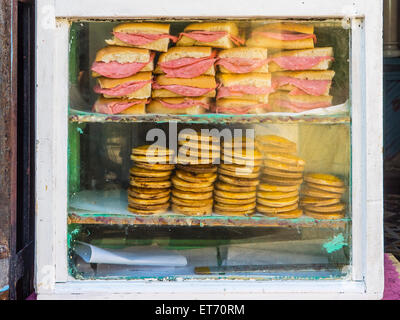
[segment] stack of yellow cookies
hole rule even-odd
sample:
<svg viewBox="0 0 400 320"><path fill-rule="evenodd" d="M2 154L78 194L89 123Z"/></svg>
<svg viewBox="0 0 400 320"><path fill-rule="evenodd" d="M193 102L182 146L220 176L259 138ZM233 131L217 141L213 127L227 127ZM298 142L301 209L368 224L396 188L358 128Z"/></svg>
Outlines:
<svg viewBox="0 0 400 320"><path fill-rule="evenodd" d="M152 146L146 145L132 149L131 159L136 163L130 170L130 187L128 191L128 210L133 213L143 215L150 215L163 213L168 210L169 206L171 187L171 175L176 165L169 163L174 155L174 151L158 146Z"/></svg>
<svg viewBox="0 0 400 320"><path fill-rule="evenodd" d="M345 215L345 205L341 200L345 190L344 182L337 177L329 174L313 173L304 175L305 184L302 189L302 195L301 204L306 215L318 219L342 219Z"/></svg>
<svg viewBox="0 0 400 320"><path fill-rule="evenodd" d="M198 133L178 135L179 149L177 159L177 169L172 179L173 188L172 193L172 211L174 212L191 216L212 214L214 183L217 177L216 171L217 167L214 163L219 161L220 150L219 144L213 143L219 141L211 135L202 135Z"/></svg>
<svg viewBox="0 0 400 320"><path fill-rule="evenodd" d="M257 211L265 215L282 218L297 218L303 214L302 210L299 210L299 188L303 181L303 174L305 166L305 161L296 155L297 147L295 143L279 136L271 135L265 135L256 137L256 143L257 147L263 156L263 165L261 179L262 182L258 188L257 199Z"/></svg>
<svg viewBox="0 0 400 320"><path fill-rule="evenodd" d="M256 206L256 190L259 183L259 176L262 156L254 147L254 141L246 141L246 138L239 141L224 142L221 157L222 162L218 169L218 180L214 194L215 203L214 208L215 213L230 216L241 216L254 214Z"/></svg>

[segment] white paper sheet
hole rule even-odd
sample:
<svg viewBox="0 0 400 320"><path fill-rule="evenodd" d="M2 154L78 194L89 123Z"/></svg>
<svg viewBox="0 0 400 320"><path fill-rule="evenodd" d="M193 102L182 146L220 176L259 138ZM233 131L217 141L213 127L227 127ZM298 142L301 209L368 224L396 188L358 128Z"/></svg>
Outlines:
<svg viewBox="0 0 400 320"><path fill-rule="evenodd" d="M75 248L75 252L87 263L111 264L128 265L153 266L174 267L187 266L187 258L173 250L168 250L162 249L157 246L138 246L125 248L121 250L105 249L82 242L77 242Z"/></svg>
<svg viewBox="0 0 400 320"><path fill-rule="evenodd" d="M96 269L92 268L88 261L86 261L78 255L76 262L76 265L79 272L83 272L84 276L104 278L111 277L123 277L146 278L178 276L184 276L195 275L194 269L195 267L204 265L214 267L218 267L217 256L217 247L209 247L207 248L203 248L179 250L179 254L186 257L187 261L187 265L185 266L144 266L130 265L108 264L101 263L97 264Z"/></svg>

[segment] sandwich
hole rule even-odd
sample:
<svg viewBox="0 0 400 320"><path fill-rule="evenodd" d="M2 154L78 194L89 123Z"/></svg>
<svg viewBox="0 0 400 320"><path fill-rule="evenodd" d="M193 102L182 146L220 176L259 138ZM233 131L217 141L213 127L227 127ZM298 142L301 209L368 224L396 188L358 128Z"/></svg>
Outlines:
<svg viewBox="0 0 400 320"><path fill-rule="evenodd" d="M94 112L106 114L145 114L146 112L145 108L147 101L146 99L108 99L103 97L99 97L95 103L92 110Z"/></svg>
<svg viewBox="0 0 400 320"><path fill-rule="evenodd" d="M237 26L234 22L208 22L206 23L196 23L188 25L184 30L184 32L180 33L179 38L176 44L178 46L207 46L217 48L227 49L242 45L244 44L244 40L239 37L239 30Z"/></svg>
<svg viewBox="0 0 400 320"><path fill-rule="evenodd" d="M264 113L269 112L270 108L269 103L261 103L257 100L230 98L221 98L216 101L215 113L232 114L238 114L236 115L245 114L260 114Z"/></svg>
<svg viewBox="0 0 400 320"><path fill-rule="evenodd" d="M288 71L318 70L326 70L330 68L334 59L333 56L333 47L321 47L312 49L284 51L270 55L269 62L269 72Z"/></svg>
<svg viewBox="0 0 400 320"><path fill-rule="evenodd" d="M113 38L105 41L109 45L123 46L149 49L156 51L167 52L170 39L174 42L178 39L177 38L169 34L170 26L169 24L148 23L139 22L141 23L126 23L118 25L112 29Z"/></svg>
<svg viewBox="0 0 400 320"><path fill-rule="evenodd" d="M214 62L216 61L216 51L213 51L211 47L172 47L167 52L160 55L157 66L154 72L156 74L166 74L166 77L183 78L194 78L203 75L209 75L214 76L215 74Z"/></svg>
<svg viewBox="0 0 400 320"><path fill-rule="evenodd" d="M246 99L254 100L262 102L267 103L269 94L274 91L271 85L271 73L258 73L236 74L220 73L222 74L218 74L217 79L220 86L218 90L217 99L225 98Z"/></svg>
<svg viewBox="0 0 400 320"><path fill-rule="evenodd" d="M253 47L262 47L274 49L290 50L297 49L308 49L313 48L317 40L314 31L314 26L309 24L280 22L278 23L269 23L256 28L252 31L251 36L246 42L246 46Z"/></svg>
<svg viewBox="0 0 400 320"><path fill-rule="evenodd" d="M91 68L93 77L99 77L101 76L109 78L127 78L139 72L153 71L154 67L154 58L155 54L146 49L133 48L113 46L109 46L99 50L96 55L95 62L93 63Z"/></svg>
<svg viewBox="0 0 400 320"><path fill-rule="evenodd" d="M219 71L223 73L268 73L268 49L264 48L248 47L239 47L230 49L221 50L218 55L218 59L216 63L219 67Z"/></svg>
<svg viewBox="0 0 400 320"><path fill-rule="evenodd" d="M181 97L179 98L166 98L154 99L148 104L147 109L147 113L158 114L186 114L191 115L202 114L210 109L210 98L204 97L193 97L191 98Z"/></svg>
<svg viewBox="0 0 400 320"><path fill-rule="evenodd" d="M152 72L140 72L130 77L119 79L111 79L103 77L97 78L98 84L94 88L94 92L101 94L106 98L115 98L138 99L146 99L151 96L151 92Z"/></svg>
<svg viewBox="0 0 400 320"><path fill-rule="evenodd" d="M289 95L304 95L308 94L314 96L329 95L330 89L332 84L332 80L335 74L334 70L325 70L321 71L291 71L277 72L272 74L272 85L275 90L280 90L289 91Z"/></svg>
<svg viewBox="0 0 400 320"><path fill-rule="evenodd" d="M217 85L214 77L212 76L203 75L198 77L188 79L182 78L170 78L165 75L157 76L153 85L152 97L155 98L180 97L215 97L216 93L216 89Z"/></svg>
<svg viewBox="0 0 400 320"><path fill-rule="evenodd" d="M274 112L291 112L298 113L320 108L324 108L332 106L332 96L328 95L316 96L306 94L296 95L292 95L286 91L280 91L274 93L270 95L269 99L269 103L271 108Z"/></svg>

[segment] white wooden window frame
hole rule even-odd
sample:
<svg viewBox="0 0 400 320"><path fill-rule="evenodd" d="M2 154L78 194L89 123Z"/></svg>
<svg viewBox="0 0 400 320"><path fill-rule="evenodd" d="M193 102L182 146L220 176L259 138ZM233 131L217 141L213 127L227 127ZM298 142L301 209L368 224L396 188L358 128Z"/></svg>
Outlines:
<svg viewBox="0 0 400 320"><path fill-rule="evenodd" d="M367 1L363 0L282 0L278 1L248 0L244 6L242 0L217 1L213 0L192 1L182 0L156 0L145 2L135 2L127 0L37 0L36 5L37 21L36 82L36 227L35 284L39 299L83 298L88 299L298 299L380 299L383 293L383 228L382 107L382 0ZM351 66L350 71L352 114L352 254L351 277L346 280L298 281L234 281L224 280L214 281L198 280L167 282L152 282L137 280L78 281L68 276L67 267L67 163L68 141L68 79L69 19L84 18L131 18L135 17L147 18L164 17L253 17L343 18L349 19L351 26Z"/></svg>

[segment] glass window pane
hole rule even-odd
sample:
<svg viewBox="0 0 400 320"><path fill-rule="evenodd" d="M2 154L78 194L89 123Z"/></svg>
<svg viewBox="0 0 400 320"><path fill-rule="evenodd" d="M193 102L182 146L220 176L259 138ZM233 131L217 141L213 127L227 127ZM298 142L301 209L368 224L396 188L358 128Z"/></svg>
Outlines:
<svg viewBox="0 0 400 320"><path fill-rule="evenodd" d="M68 164L69 208L68 219L69 273L78 279L114 278L203 279L231 277L241 279L325 279L349 277L351 267L351 107L349 82L350 30L340 19L300 20L243 19L232 20L179 19L115 21L73 21L70 28L69 155Z"/></svg>

